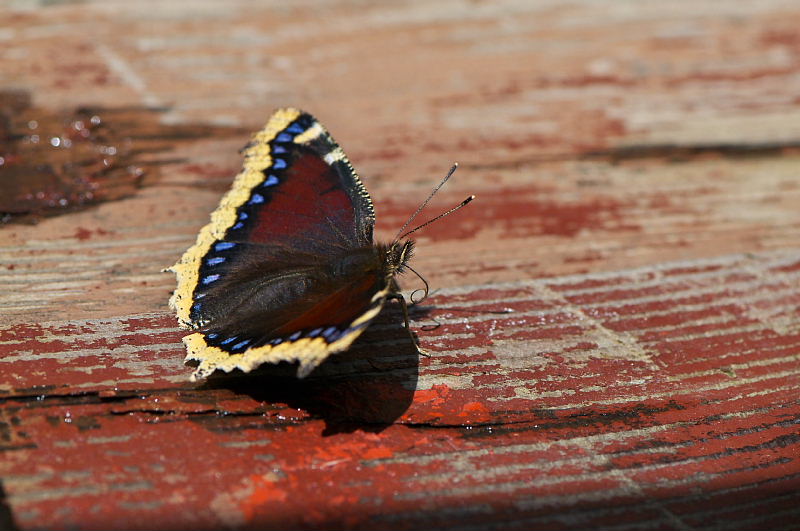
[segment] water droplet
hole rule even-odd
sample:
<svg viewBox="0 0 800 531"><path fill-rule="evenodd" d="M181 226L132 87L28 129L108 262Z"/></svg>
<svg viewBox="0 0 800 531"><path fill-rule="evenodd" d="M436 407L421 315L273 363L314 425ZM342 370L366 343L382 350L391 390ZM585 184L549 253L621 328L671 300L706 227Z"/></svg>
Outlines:
<svg viewBox="0 0 800 531"><path fill-rule="evenodd" d="M5 164L5 160L1 155L0 157L0 166L4 165Z"/></svg>
<svg viewBox="0 0 800 531"><path fill-rule="evenodd" d="M50 140L51 145L54 147L58 147L61 143L61 139L57 137L52 137Z"/></svg>
<svg viewBox="0 0 800 531"><path fill-rule="evenodd" d="M93 115L90 120L91 124L94 125L99 125L101 122L101 118L97 115Z"/></svg>
<svg viewBox="0 0 800 531"><path fill-rule="evenodd" d="M28 123L28 128L32 130L37 128L38 126L38 122L35 120L30 120Z"/></svg>

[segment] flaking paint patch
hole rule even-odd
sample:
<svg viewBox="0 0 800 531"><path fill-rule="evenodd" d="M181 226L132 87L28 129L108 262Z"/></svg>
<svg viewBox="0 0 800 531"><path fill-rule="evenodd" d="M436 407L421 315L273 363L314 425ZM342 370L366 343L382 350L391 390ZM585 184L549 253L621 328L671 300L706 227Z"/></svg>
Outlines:
<svg viewBox="0 0 800 531"><path fill-rule="evenodd" d="M286 492L275 485L281 480L276 474L272 473L258 475L252 475L242 480L241 486L228 492L223 492L215 496L209 506L217 518L227 527L240 527L252 521L257 508L261 507L265 504L281 503L289 496Z"/></svg>
<svg viewBox="0 0 800 531"><path fill-rule="evenodd" d="M377 447L366 449L363 454L363 458L367 460L371 460L391 458L394 454L394 452L391 448L387 447Z"/></svg>
<svg viewBox="0 0 800 531"><path fill-rule="evenodd" d="M280 479L274 474L266 474L252 477L250 481L252 488L252 492L243 502L240 506L244 512L246 520L250 521L256 509L261 508L265 505L271 505L283 503L289 497L290 493L278 485Z"/></svg>
<svg viewBox="0 0 800 531"><path fill-rule="evenodd" d="M480 423L489 421L491 418L491 411L483 404L481 402L473 401L474 402L469 402L463 405L459 414L459 416L469 419L468 423Z"/></svg>

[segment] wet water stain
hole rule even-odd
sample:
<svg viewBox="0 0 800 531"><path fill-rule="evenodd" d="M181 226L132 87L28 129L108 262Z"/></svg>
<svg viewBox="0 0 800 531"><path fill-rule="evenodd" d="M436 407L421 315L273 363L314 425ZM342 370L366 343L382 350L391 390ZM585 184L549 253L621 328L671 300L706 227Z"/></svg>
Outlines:
<svg viewBox="0 0 800 531"><path fill-rule="evenodd" d="M0 93L0 180L3 192L0 196L0 214L5 222L26 215L42 215L65 212L98 202L120 199L133 194L141 182L144 170L133 162L131 155L131 141L108 124L100 113L89 109L60 113L47 112L33 107L27 93L6 91Z"/></svg>
<svg viewBox="0 0 800 531"><path fill-rule="evenodd" d="M17 222L35 222L41 217L62 214L105 202L123 199L136 193L138 189L159 179L161 166L179 162L159 155L171 152L177 143L210 137L218 138L244 134L242 128L188 124L167 127L160 123L160 116L166 110L140 107L118 108L81 108L69 111L51 111L32 105L30 94L24 91L0 90L0 219L0 223Z"/></svg>

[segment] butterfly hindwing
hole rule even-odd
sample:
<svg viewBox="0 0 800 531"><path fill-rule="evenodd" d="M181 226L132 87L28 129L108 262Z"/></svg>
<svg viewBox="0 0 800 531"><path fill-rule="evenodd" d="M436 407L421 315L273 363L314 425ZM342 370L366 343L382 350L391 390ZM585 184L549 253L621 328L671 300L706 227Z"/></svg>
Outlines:
<svg viewBox="0 0 800 531"><path fill-rule="evenodd" d="M308 372L331 353L346 349L381 308L389 288L380 268L381 258L372 240L375 215L370 197L341 149L314 117L294 109L280 109L244 149L245 165L192 246L171 269L178 277L178 286L170 301L182 325L199 331L183 338L188 350L187 358L201 362L194 376L205 376L217 368L229 371L236 367L248 371L261 363L300 360L300 375Z"/></svg>
<svg viewBox="0 0 800 531"><path fill-rule="evenodd" d="M298 376L302 377L306 375L330 354L347 349L380 311L386 296L385 288L364 278L360 283L356 281L340 286L338 291L326 294L325 298L315 300L316 305L311 305L287 322L285 331L266 335L246 329L228 328L222 323L219 329L213 327L208 331L191 334L183 339L188 351L187 360L197 360L200 364L192 377L203 377L218 369L228 371L238 368L247 372L264 363L276 363L282 361L300 361Z"/></svg>

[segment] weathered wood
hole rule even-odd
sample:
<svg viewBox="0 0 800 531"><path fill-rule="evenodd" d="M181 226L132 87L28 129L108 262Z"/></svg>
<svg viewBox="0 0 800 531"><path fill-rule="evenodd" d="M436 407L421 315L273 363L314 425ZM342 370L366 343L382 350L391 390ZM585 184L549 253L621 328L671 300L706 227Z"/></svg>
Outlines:
<svg viewBox="0 0 800 531"><path fill-rule="evenodd" d="M340 1L306 4L107 2L0 8L0 87L30 92L33 106L16 118L54 120L89 105L126 141L144 178L134 195L56 216L0 225L0 500L0 526L23 529L416 528L790 529L798 519L800 475L800 187L798 183L800 10L783 2L537 3L518 1L501 3L423 2L378 5ZM412 314L414 329L431 358L418 358L392 306L350 351L331 359L301 383L283 366L191 384L175 319L165 307L175 279L163 272L191 242L237 171L241 144L280 105L300 106L320 117L347 152L375 199L381 237L389 239L455 159L462 167L435 203L444 208L474 192L475 204L421 232L414 265L438 291Z"/></svg>
<svg viewBox="0 0 800 531"><path fill-rule="evenodd" d="M420 339L433 356L419 359L397 320L387 314L351 351L328 362L308 381L298 383L289 372L263 371L259 377L218 377L203 385L189 384L172 315L160 314L6 327L0 334L2 372L9 383L3 409L8 433L3 475L21 525L37 527L158 527L260 524L278 527L471 527L513 519L520 527L551 526L565 517L571 526L597 526L622 519L634 525L709 525L752 497L753 525L760 524L796 489L800 327L794 315L800 299L800 252L745 257L741 255L619 272L445 290L430 301L430 311L421 321L439 323L435 329L420 328Z"/></svg>

